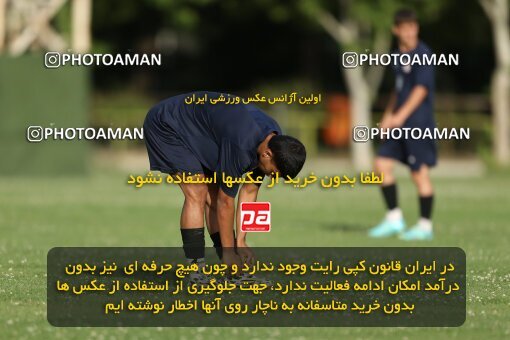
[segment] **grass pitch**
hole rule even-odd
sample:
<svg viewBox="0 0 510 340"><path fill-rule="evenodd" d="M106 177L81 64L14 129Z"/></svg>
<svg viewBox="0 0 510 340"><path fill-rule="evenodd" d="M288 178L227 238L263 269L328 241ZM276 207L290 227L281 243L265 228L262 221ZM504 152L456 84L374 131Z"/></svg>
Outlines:
<svg viewBox="0 0 510 340"><path fill-rule="evenodd" d="M376 187L344 187L334 190L322 190L316 187L301 189L280 186L274 189L262 189L259 199L272 201L272 229L270 233L249 235L248 244L255 246L460 246L467 252L467 321L460 328L53 328L46 320L46 253L53 246L181 246L178 223L182 198L178 188L165 185L137 190L127 185L124 173L101 173L82 178L0 178L0 339L42 338L87 339L216 339L223 338L262 339L285 338L291 339L376 338L400 339L428 338L497 339L510 337L510 263L508 230L510 218L510 176L454 179L435 179L436 197L434 213L436 236L435 241L424 243L405 243L396 239L373 240L366 237L366 230L379 221L383 213L383 203ZM399 189L399 197L408 225L417 220L417 198L410 180L401 179Z"/></svg>

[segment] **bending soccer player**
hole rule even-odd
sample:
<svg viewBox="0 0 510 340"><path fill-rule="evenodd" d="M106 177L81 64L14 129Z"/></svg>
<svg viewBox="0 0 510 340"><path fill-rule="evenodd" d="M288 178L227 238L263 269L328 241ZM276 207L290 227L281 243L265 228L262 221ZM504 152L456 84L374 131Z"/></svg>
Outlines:
<svg viewBox="0 0 510 340"><path fill-rule="evenodd" d="M431 139L412 140L403 138L397 139L385 139L379 149L375 163L376 171L384 174L382 192L388 210L384 221L369 231L369 235L373 237L386 237L396 235L405 240L423 240L432 239L433 235L431 216L433 199L433 189L429 174L429 168L436 164L437 153L435 141ZM396 93L393 93L379 127L385 129L407 127L405 128L435 129L435 123L433 113L434 73L434 66L426 65L395 65L394 69L396 77ZM412 178L418 190L420 211L420 220L407 231L402 213L397 203L397 188L393 171L394 161L399 161L407 165L410 169ZM398 49L397 53L409 55L411 61L417 54L421 61L424 55L431 55L430 49L418 38L419 28L415 13L410 10L400 10L395 14L393 32L398 41Z"/></svg>
<svg viewBox="0 0 510 340"><path fill-rule="evenodd" d="M244 183L239 190L237 183L230 186L223 181L223 174L232 178L240 178L244 173L253 171L252 178L278 175L282 177L296 177L305 162L306 154L304 145L293 137L283 135L277 122L254 105L240 104L227 104L221 101L216 102L220 96L237 97L213 92L195 92L169 98L155 105L148 113L144 123L144 133L151 169L172 175L191 174L200 178L211 178L216 172L216 183L183 183L179 185L185 197L180 220L181 233L185 255L189 262L203 263L205 250L204 225L204 215L209 233L219 257L228 265L251 261L253 254L246 242L246 234L240 231L240 203L256 201L260 184ZM234 234L235 200L238 191L237 238ZM186 103L186 97L209 98L202 103Z"/></svg>

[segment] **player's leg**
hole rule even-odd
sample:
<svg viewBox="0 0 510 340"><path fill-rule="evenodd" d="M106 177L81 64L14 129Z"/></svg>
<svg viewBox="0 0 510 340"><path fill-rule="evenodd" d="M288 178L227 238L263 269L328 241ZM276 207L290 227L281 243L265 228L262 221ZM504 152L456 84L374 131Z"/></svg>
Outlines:
<svg viewBox="0 0 510 340"><path fill-rule="evenodd" d="M205 210L205 217L207 226L209 233L217 254L220 259L222 258L222 248L219 230L219 226L217 216L217 198L219 187L216 183L207 184L208 188Z"/></svg>
<svg viewBox="0 0 510 340"><path fill-rule="evenodd" d="M401 209L398 207L397 184L394 175L394 168L395 160L391 158L382 156L378 156L375 161L375 171L379 173L383 174L383 181L381 189L387 210L384 220L374 228L370 229L369 236L374 237L388 237L402 232L405 226Z"/></svg>
<svg viewBox="0 0 510 340"><path fill-rule="evenodd" d="M433 238L433 233L431 217L434 193L432 183L430 177L428 165L422 164L418 170L413 170L411 173L413 180L417 188L419 198L420 218L416 225L411 228L400 236L402 239L409 240L424 240Z"/></svg>
<svg viewBox="0 0 510 340"><path fill-rule="evenodd" d="M207 185L203 183L180 183L180 187L184 195L184 201L181 213L180 223L183 246L186 258L190 262L203 262L205 254L204 221L204 217L207 194ZM203 173L196 176L203 177Z"/></svg>
<svg viewBox="0 0 510 340"><path fill-rule="evenodd" d="M177 174L183 175L182 171L185 171L187 176L190 173L203 178L203 169L199 160L195 158L188 148L183 143L176 131L169 126L162 126L158 110L152 110L148 113L144 123L144 133L151 169L161 171L172 175L175 179ZM184 201L181 213L180 222L181 233L184 253L188 262L204 263L205 250L204 227L204 218L205 204L207 193L207 185L203 183L181 183L179 185L184 195Z"/></svg>
<svg viewBox="0 0 510 340"><path fill-rule="evenodd" d="M426 164L422 164L419 169L419 170L411 172L412 178L417 188L420 197L428 197L433 195L433 188L432 183L430 177L430 173L429 168Z"/></svg>

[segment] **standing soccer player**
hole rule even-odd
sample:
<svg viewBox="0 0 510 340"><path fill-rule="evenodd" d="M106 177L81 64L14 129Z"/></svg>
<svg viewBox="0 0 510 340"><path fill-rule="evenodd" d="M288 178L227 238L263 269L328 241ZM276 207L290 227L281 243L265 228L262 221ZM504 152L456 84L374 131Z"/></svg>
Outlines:
<svg viewBox="0 0 510 340"><path fill-rule="evenodd" d="M244 262L249 262L253 254L246 243L246 234L240 230L240 206L242 202L256 201L260 184L244 183L239 190L238 184L229 185L223 181L223 175L238 179L246 172L253 171L252 178L276 175L295 178L305 162L306 154L304 145L293 137L283 135L277 122L257 107L237 101L237 105L224 103L225 96L239 99L238 97L212 92L195 92L169 98L155 105L148 113L144 123L144 133L150 164L150 169L174 175L191 174L195 178L210 178L216 173L216 183L179 183L184 196L184 202L180 219L180 225L184 251L186 257L190 263L203 263L205 251L204 226L204 215L210 236L219 256L227 264L241 264L241 257ZM234 235L235 200L238 190L237 235ZM200 103L186 99L193 97L208 98Z"/></svg>
<svg viewBox="0 0 510 340"><path fill-rule="evenodd" d="M435 141L431 139L414 140L401 138L397 139L385 139L380 147L375 162L376 171L384 174L382 189L383 196L388 210L384 219L381 223L369 231L369 235L373 237L385 237L397 235L404 240L428 240L433 238L433 230L431 218L433 199L433 189L429 174L429 168L436 164L437 153ZM435 128L435 121L433 115L434 78L434 67L430 65L394 65L396 80L395 91L392 95L381 121L380 128L386 129L406 127L410 128L431 129ZM419 195L420 218L414 226L407 230L401 210L398 206L397 195L397 187L393 171L395 161L400 161L409 167ZM415 13L407 9L402 9L395 13L392 31L398 41L398 49L397 53L410 55L410 61L415 54L420 56L432 54L430 50L418 37L419 27Z"/></svg>

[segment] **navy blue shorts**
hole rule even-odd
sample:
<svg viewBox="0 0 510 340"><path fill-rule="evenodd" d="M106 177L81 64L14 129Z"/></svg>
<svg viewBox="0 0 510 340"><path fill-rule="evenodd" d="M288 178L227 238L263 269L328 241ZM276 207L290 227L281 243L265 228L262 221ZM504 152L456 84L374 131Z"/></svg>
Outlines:
<svg viewBox="0 0 510 340"><path fill-rule="evenodd" d="M186 173L199 174L208 173L199 161L186 146L174 130L166 124L160 122L157 111L150 110L144 122L144 138L147 149L150 165L150 170L158 171L169 174Z"/></svg>
<svg viewBox="0 0 510 340"><path fill-rule="evenodd" d="M436 166L437 160L437 148L436 141L431 139L407 139L402 138L398 139L387 139L383 141L378 150L377 156L391 158L397 160L406 165L413 171L417 171L424 164L430 167Z"/></svg>

